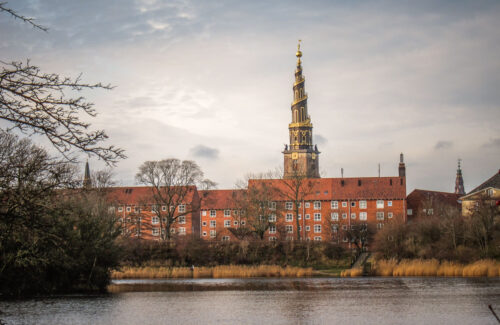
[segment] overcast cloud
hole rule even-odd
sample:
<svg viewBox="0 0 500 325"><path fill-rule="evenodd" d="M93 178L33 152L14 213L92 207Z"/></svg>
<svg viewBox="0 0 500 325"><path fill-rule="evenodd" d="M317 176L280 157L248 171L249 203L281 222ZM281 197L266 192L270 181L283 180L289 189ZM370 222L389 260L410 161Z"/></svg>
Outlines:
<svg viewBox="0 0 500 325"><path fill-rule="evenodd" d="M396 175L400 152L404 153L407 164L408 192L416 188L453 191L457 159L461 157L466 190L470 190L497 171L500 166L500 91L500 1L190 1L120 0L99 1L17 0L7 5L50 29L47 34L0 13L0 59L4 61L29 59L44 70L74 76L82 72L84 81L110 83L117 87L111 91L84 92L100 114L92 123L94 127L106 129L112 143L125 149L129 158L117 165L116 174L122 184L134 184L134 175L142 161L165 158L196 159L208 177L227 189L246 173L266 171L281 165L283 144L287 143L297 38L302 39L303 63L309 107L320 156L320 167L326 177L338 177L343 167L345 176L376 176L380 162L382 176ZM101 162L90 159L92 169L102 168Z"/></svg>

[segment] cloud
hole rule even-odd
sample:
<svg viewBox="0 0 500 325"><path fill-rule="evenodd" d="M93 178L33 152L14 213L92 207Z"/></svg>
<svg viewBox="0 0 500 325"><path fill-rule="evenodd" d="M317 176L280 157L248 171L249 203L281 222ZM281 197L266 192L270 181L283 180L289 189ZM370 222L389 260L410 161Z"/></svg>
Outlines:
<svg viewBox="0 0 500 325"><path fill-rule="evenodd" d="M314 142L319 145L322 145L327 143L328 141L328 139L323 136L319 134L316 134L312 137L314 137Z"/></svg>
<svg viewBox="0 0 500 325"><path fill-rule="evenodd" d="M198 145L190 149L190 154L198 158L203 158L207 159L214 160L218 159L219 154L219 150L215 148L213 148L203 145Z"/></svg>
<svg viewBox="0 0 500 325"><path fill-rule="evenodd" d="M492 147L500 147L500 138L492 138L494 139L490 139L487 143L483 144L482 148L483 147L487 147L485 148Z"/></svg>
<svg viewBox="0 0 500 325"><path fill-rule="evenodd" d="M449 149L453 146L453 142L451 141L446 141L440 140L442 141L438 141L434 147L435 150L448 149Z"/></svg>

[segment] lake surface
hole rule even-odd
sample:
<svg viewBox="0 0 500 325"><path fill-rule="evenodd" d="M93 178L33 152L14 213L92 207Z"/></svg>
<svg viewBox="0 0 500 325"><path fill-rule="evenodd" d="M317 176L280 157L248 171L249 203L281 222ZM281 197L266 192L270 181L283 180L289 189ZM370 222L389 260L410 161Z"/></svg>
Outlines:
<svg viewBox="0 0 500 325"><path fill-rule="evenodd" d="M0 301L0 319L6 324L139 324L232 324L236 323L251 324L468 324L498 324L488 307L490 303L500 317L500 279L474 278L334 278L268 279L199 279L177 280L119 280L110 287L111 293L104 295L77 295L10 301Z"/></svg>

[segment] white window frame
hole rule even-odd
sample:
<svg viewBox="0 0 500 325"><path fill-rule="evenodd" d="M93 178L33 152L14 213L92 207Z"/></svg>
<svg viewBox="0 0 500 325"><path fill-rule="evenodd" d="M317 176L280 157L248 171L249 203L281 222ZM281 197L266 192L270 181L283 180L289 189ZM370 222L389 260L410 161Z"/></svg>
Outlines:
<svg viewBox="0 0 500 325"><path fill-rule="evenodd" d="M208 211L204 210L202 212L202 216L206 216L207 213L206 212Z"/></svg>
<svg viewBox="0 0 500 325"><path fill-rule="evenodd" d="M231 227L231 220L224 220L224 227L227 228Z"/></svg>
<svg viewBox="0 0 500 325"><path fill-rule="evenodd" d="M202 236L206 236L205 237L207 236L207 232L205 230L202 234Z"/></svg>
<svg viewBox="0 0 500 325"><path fill-rule="evenodd" d="M339 220L339 216L338 212L332 212L331 215L331 220L333 221L337 221Z"/></svg>
<svg viewBox="0 0 500 325"><path fill-rule="evenodd" d="M315 236L314 239L314 241L322 241L322 237L320 236Z"/></svg>
<svg viewBox="0 0 500 325"><path fill-rule="evenodd" d="M314 201L313 206L314 209L317 210L321 209L321 201Z"/></svg>
<svg viewBox="0 0 500 325"><path fill-rule="evenodd" d="M156 216L152 216L151 223L154 224L159 224L160 222L160 218Z"/></svg>
<svg viewBox="0 0 500 325"><path fill-rule="evenodd" d="M310 203L309 202L305 202L305 208L310 208Z"/></svg>
<svg viewBox="0 0 500 325"><path fill-rule="evenodd" d="M339 206L338 201L331 201L331 209L338 209Z"/></svg>
<svg viewBox="0 0 500 325"><path fill-rule="evenodd" d="M210 210L210 217L213 217L211 218L216 217L216 210Z"/></svg>
<svg viewBox="0 0 500 325"><path fill-rule="evenodd" d="M387 205L388 207L392 207L393 203L392 205L392 201L387 201Z"/></svg>
<svg viewBox="0 0 500 325"><path fill-rule="evenodd" d="M178 206L178 211L179 213L183 213L186 212L186 206L183 204L182 204Z"/></svg>
<svg viewBox="0 0 500 325"><path fill-rule="evenodd" d="M360 212L359 215L359 220L362 221L367 221L367 212Z"/></svg>
<svg viewBox="0 0 500 325"><path fill-rule="evenodd" d="M392 218L393 216L393 212L388 212L387 214L387 218Z"/></svg>
<svg viewBox="0 0 500 325"><path fill-rule="evenodd" d="M342 203L342 207L347 207L347 201L343 201Z"/></svg>
<svg viewBox="0 0 500 325"><path fill-rule="evenodd" d="M288 222L293 222L293 214L291 213L287 213L285 217L285 221Z"/></svg>
<svg viewBox="0 0 500 325"><path fill-rule="evenodd" d="M314 233L321 233L322 228L320 224L315 224L314 227Z"/></svg>
<svg viewBox="0 0 500 325"><path fill-rule="evenodd" d="M167 209L165 205L162 206L162 211L167 211Z"/></svg>
<svg viewBox="0 0 500 325"><path fill-rule="evenodd" d="M126 212L131 212L131 207L129 206L126 207Z"/></svg>
<svg viewBox="0 0 500 325"><path fill-rule="evenodd" d="M309 225L305 226L306 233L307 232L311 231L310 230L310 226Z"/></svg>
<svg viewBox="0 0 500 325"><path fill-rule="evenodd" d="M118 207L118 212L123 212L123 207L121 206Z"/></svg>
<svg viewBox="0 0 500 325"><path fill-rule="evenodd" d="M275 234L276 232L276 227L275 225L271 225L269 228L269 234Z"/></svg>
<svg viewBox="0 0 500 325"><path fill-rule="evenodd" d="M276 202L272 201L269 202L269 207L271 210L275 210L276 208Z"/></svg>
<svg viewBox="0 0 500 325"><path fill-rule="evenodd" d="M211 238L215 238L217 233L216 230L210 230L210 236Z"/></svg>
<svg viewBox="0 0 500 325"><path fill-rule="evenodd" d="M384 208L384 200L377 200L376 203L376 207L377 209L381 209Z"/></svg>
<svg viewBox="0 0 500 325"><path fill-rule="evenodd" d="M285 229L287 233L293 233L293 225L285 225Z"/></svg>
<svg viewBox="0 0 500 325"><path fill-rule="evenodd" d="M359 203L359 209L367 209L367 201L365 200L360 200Z"/></svg>
<svg viewBox="0 0 500 325"><path fill-rule="evenodd" d="M356 218L356 213L352 212L350 218L351 216L351 219L355 220Z"/></svg>
<svg viewBox="0 0 500 325"><path fill-rule="evenodd" d="M184 227L179 227L178 230L178 234L181 235L185 235L186 233L186 228Z"/></svg>
<svg viewBox="0 0 500 325"><path fill-rule="evenodd" d="M314 213L314 221L321 221L321 213Z"/></svg>
<svg viewBox="0 0 500 325"><path fill-rule="evenodd" d="M155 226L152 230L152 235L154 236L158 236L160 235L160 231L159 231L160 229L156 227Z"/></svg>
<svg viewBox="0 0 500 325"><path fill-rule="evenodd" d="M376 220L384 220L384 212L376 212Z"/></svg>
<svg viewBox="0 0 500 325"><path fill-rule="evenodd" d="M274 236L270 236L269 239L269 241L275 241L278 239Z"/></svg>
<svg viewBox="0 0 500 325"><path fill-rule="evenodd" d="M306 214L305 216L305 220L309 220L310 218L310 214Z"/></svg>
<svg viewBox="0 0 500 325"><path fill-rule="evenodd" d="M293 210L293 202L286 202L285 205L285 209L289 210Z"/></svg>
<svg viewBox="0 0 500 325"><path fill-rule="evenodd" d="M207 222L205 221L203 221L202 224L202 226L207 226Z"/></svg>
<svg viewBox="0 0 500 325"><path fill-rule="evenodd" d="M356 201L351 201L351 207L356 207Z"/></svg>
<svg viewBox="0 0 500 325"><path fill-rule="evenodd" d="M216 228L216 220L210 220L210 228Z"/></svg>
<svg viewBox="0 0 500 325"><path fill-rule="evenodd" d="M222 241L230 241L230 236L223 236L222 239Z"/></svg>
<svg viewBox="0 0 500 325"><path fill-rule="evenodd" d="M276 222L277 218L276 219L276 214L272 213L274 214L270 214L269 218L269 222Z"/></svg>
<svg viewBox="0 0 500 325"><path fill-rule="evenodd" d="M347 219L347 213L342 213L342 219L345 219L343 220Z"/></svg>
<svg viewBox="0 0 500 325"><path fill-rule="evenodd" d="M225 209L224 212L224 217L230 217L231 215L231 210L227 209Z"/></svg>
<svg viewBox="0 0 500 325"><path fill-rule="evenodd" d="M179 224L186 224L186 216L179 216L178 219L177 218Z"/></svg>
<svg viewBox="0 0 500 325"><path fill-rule="evenodd" d="M237 220L236 219L233 223L234 226L237 226L239 224Z"/></svg>

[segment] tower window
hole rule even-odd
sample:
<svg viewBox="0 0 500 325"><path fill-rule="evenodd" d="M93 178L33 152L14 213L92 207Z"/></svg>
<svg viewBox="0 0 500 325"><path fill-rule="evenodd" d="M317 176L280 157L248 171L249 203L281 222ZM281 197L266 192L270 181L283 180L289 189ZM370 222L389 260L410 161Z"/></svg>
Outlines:
<svg viewBox="0 0 500 325"><path fill-rule="evenodd" d="M361 180L358 180L358 186L361 186Z"/></svg>

